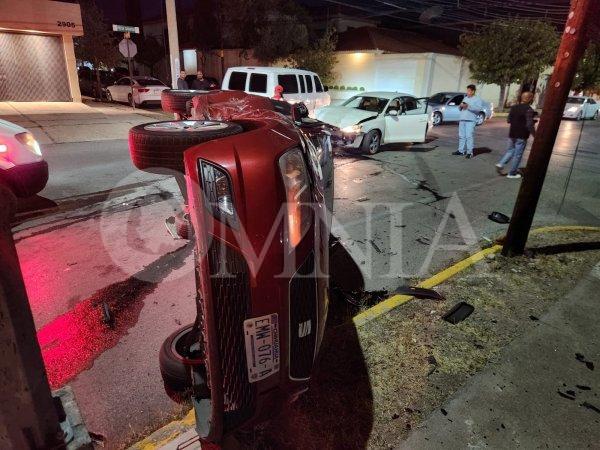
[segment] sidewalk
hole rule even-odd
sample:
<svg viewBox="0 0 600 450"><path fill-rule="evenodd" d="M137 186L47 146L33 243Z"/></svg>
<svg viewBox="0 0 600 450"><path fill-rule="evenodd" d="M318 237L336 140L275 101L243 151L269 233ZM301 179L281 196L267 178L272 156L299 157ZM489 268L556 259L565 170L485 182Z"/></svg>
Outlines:
<svg viewBox="0 0 600 450"><path fill-rule="evenodd" d="M503 352L497 361L475 376L449 401L436 411L400 445L400 449L465 448L575 448L594 448L600 441L600 381L593 364L600 365L600 339L598 332L600 277L600 263L598 263L573 291L541 317L535 329L512 342Z"/></svg>
<svg viewBox="0 0 600 450"><path fill-rule="evenodd" d="M153 121L166 120L171 117L158 108L153 110L133 109L125 105L118 104L98 103L87 100L83 103L71 102L0 102L0 118L17 124L31 131L41 144L51 144L121 139L127 139L129 129L133 126Z"/></svg>

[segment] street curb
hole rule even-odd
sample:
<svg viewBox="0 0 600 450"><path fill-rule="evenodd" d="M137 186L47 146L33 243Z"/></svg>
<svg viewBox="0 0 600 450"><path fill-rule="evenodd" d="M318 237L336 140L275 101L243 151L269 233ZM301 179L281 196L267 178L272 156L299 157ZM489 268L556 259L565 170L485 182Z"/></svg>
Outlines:
<svg viewBox="0 0 600 450"><path fill-rule="evenodd" d="M195 422L194 410L192 408L182 420L173 421L159 429L132 446L127 450L156 450L174 440L194 426ZM472 255L447 268L418 284L417 287L428 288L433 288L485 258L487 255L497 253L502 249L502 245L496 244ZM407 295L394 295L353 317L354 324L358 327L371 321L414 299L414 297ZM586 226L549 226L533 229L530 234L539 234L549 232L574 231L583 231L600 232L600 227Z"/></svg>
<svg viewBox="0 0 600 450"><path fill-rule="evenodd" d="M192 408L184 418L170 422L170 423L157 430L142 440L131 446L130 446L128 450L155 450L167 444L187 431L195 425L195 416L194 411Z"/></svg>
<svg viewBox="0 0 600 450"><path fill-rule="evenodd" d="M502 249L502 245L496 244L491 247L484 249L449 267L417 285L418 287L431 289L478 262L490 254L496 253ZM377 318L406 303L413 299L413 296L405 295L395 295L354 316L353 321L356 326L361 326L376 318ZM550 226L533 229L530 234L539 234L549 232L574 231L585 231L600 232L600 227L586 226L578 226Z"/></svg>

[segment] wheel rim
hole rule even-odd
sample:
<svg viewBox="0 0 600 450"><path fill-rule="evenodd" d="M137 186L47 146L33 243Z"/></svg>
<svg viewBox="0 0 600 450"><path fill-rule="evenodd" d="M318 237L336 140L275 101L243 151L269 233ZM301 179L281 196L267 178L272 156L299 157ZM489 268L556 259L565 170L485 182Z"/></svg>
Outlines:
<svg viewBox="0 0 600 450"><path fill-rule="evenodd" d="M112 102L112 96L110 92L110 91L107 90L106 95L107 100L108 102Z"/></svg>
<svg viewBox="0 0 600 450"><path fill-rule="evenodd" d="M439 113L435 113L433 116L433 124L435 125L439 125L441 122L441 115Z"/></svg>
<svg viewBox="0 0 600 450"><path fill-rule="evenodd" d="M177 356L177 358L183 361L186 361L191 364L199 364L203 363L203 359L198 355L194 355L190 352L185 349L183 344L183 340L186 335L192 332L192 327L184 329L176 336L171 345L171 350L173 354ZM199 348L197 352L201 351Z"/></svg>
<svg viewBox="0 0 600 450"><path fill-rule="evenodd" d="M481 114L477 116L477 124L479 125L483 124L485 120L485 116Z"/></svg>
<svg viewBox="0 0 600 450"><path fill-rule="evenodd" d="M372 138L369 147L369 149L371 153L376 153L379 147L379 137L376 133Z"/></svg>
<svg viewBox="0 0 600 450"><path fill-rule="evenodd" d="M146 125L143 129L150 131L173 132L198 131L212 131L225 129L228 125L222 122L208 121L172 121L162 122Z"/></svg>

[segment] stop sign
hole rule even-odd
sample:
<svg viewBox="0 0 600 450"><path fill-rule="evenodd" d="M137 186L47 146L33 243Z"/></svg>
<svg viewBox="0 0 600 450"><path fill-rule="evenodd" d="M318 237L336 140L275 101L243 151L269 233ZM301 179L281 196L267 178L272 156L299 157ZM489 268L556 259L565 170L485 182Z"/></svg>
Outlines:
<svg viewBox="0 0 600 450"><path fill-rule="evenodd" d="M122 39L119 44L118 47L121 54L125 57L130 57L130 58L134 57L137 53L137 47L135 43L130 39Z"/></svg>

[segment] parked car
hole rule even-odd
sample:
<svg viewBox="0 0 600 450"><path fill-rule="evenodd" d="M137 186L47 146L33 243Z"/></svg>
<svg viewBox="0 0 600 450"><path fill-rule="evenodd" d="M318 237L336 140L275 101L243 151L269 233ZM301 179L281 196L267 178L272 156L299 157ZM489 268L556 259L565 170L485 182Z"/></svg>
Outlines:
<svg viewBox="0 0 600 450"><path fill-rule="evenodd" d="M575 119L577 120L590 119L594 120L598 119L600 106L600 103L596 102L592 97L580 96L569 96L563 114L563 118Z"/></svg>
<svg viewBox="0 0 600 450"><path fill-rule="evenodd" d="M233 67L228 69L224 77L222 88L226 90L236 90L270 98L274 96L275 87L279 85L283 87L283 99L291 103L302 102L307 106L310 114L317 108L329 105L331 100L326 87L324 87L319 77L316 73L304 70L273 67Z"/></svg>
<svg viewBox="0 0 600 450"><path fill-rule="evenodd" d="M316 110L315 117L319 120L340 129L342 136L342 145L346 147L358 148L370 154L376 154L382 145L392 143L402 143L425 142L430 128L431 115L426 111L427 103L409 94L394 92L367 92L350 98L340 106L327 106Z"/></svg>
<svg viewBox="0 0 600 450"><path fill-rule="evenodd" d="M186 175L186 192L196 249L197 315L195 322L174 332L164 343L160 352L160 366L167 393L190 396L196 412L196 430L204 442L220 443L225 435L238 429L247 429L274 416L286 403L306 391L323 335L328 306L329 272L328 247L333 195L333 154L328 126L307 117L307 109L295 104L293 117L285 118L270 99L223 90L199 95L210 119L161 122L140 125L131 129L129 138L132 160L138 169L151 171L161 166Z"/></svg>
<svg viewBox="0 0 600 450"><path fill-rule="evenodd" d="M455 122L459 121L460 113L459 107L467 93L463 92L442 92L431 96L428 101L429 109L432 113L433 125L435 126L440 125L445 122ZM477 125L481 125L487 120L493 117L494 111L493 104L483 100L484 110L477 116Z"/></svg>
<svg viewBox="0 0 600 450"><path fill-rule="evenodd" d="M10 188L17 197L28 197L36 194L44 188L48 180L48 166L42 155L40 145L29 131L13 123L0 119L0 183Z"/></svg>
<svg viewBox="0 0 600 450"><path fill-rule="evenodd" d="M106 88L115 83L115 77L113 73L109 71L103 70L100 71L100 85L98 83L95 71L89 70L79 70L79 83L81 94L95 98L102 99L106 99Z"/></svg>
<svg viewBox="0 0 600 450"><path fill-rule="evenodd" d="M169 87L161 81L155 78L146 76L135 76L133 77L124 77L119 79L111 86L107 87L107 100L110 102L114 101L119 102L125 102L131 105L135 104L137 106L147 104L160 104L161 96L161 92ZM133 96L132 93L132 86L133 88Z"/></svg>

